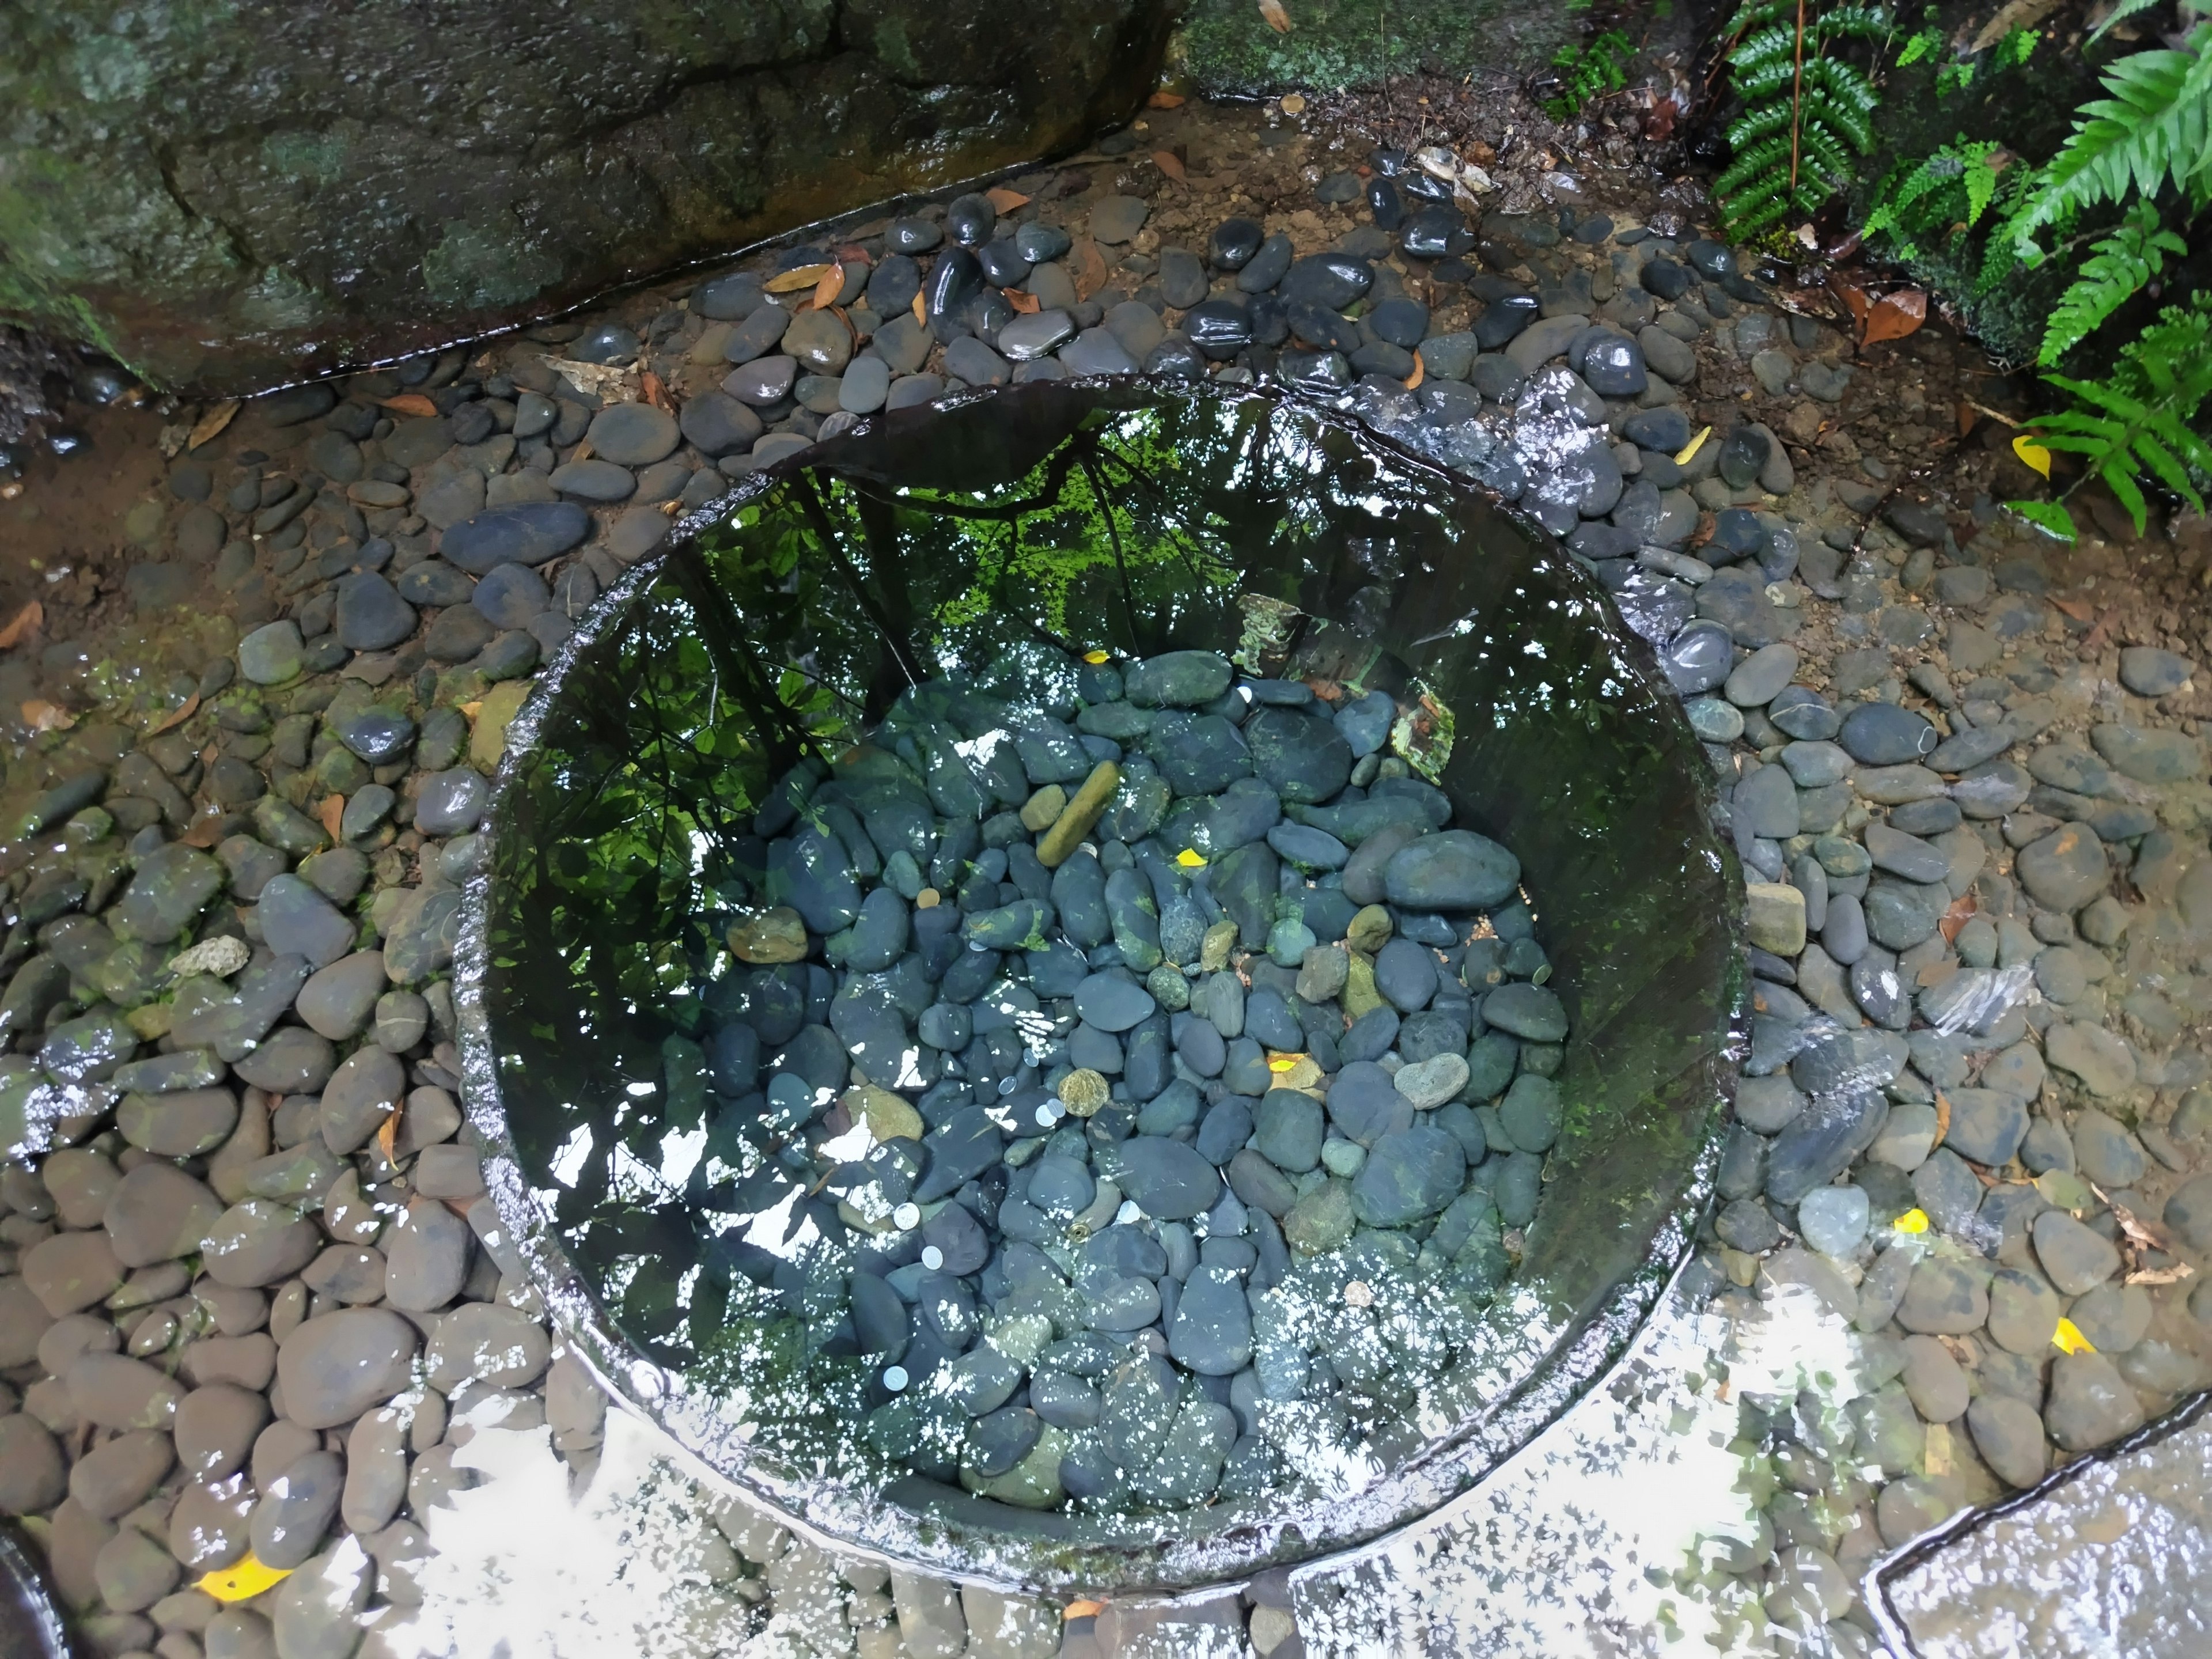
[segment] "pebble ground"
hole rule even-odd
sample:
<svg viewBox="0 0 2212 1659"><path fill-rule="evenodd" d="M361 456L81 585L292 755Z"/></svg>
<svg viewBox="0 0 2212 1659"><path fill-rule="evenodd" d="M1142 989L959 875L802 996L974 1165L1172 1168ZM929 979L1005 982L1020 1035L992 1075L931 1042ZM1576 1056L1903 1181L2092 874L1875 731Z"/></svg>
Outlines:
<svg viewBox="0 0 2212 1659"><path fill-rule="evenodd" d="M548 1332L480 1198L451 1049L450 921L506 718L580 609L729 478L931 376L1014 377L1003 328L1063 309L1073 332L1021 365L1295 374L1399 438L1518 496L1593 566L1690 702L1745 869L1755 1012L1716 1208L1683 1293L1723 1333L1707 1388L1777 1310L1808 1307L1845 1364L1729 1396L1753 1520L1736 1541L1657 1568L1743 1650L1872 1650L1854 1582L1882 1549L2126 1432L2206 1382L2212 1342L2212 1103L2203 1035L2212 994L2206 522L2179 519L2140 538L2107 501L2077 547L2040 542L1994 506L2035 485L2008 446L2021 390L1939 325L1869 349L1697 234L1697 196L1589 178L1557 204L1485 198L1474 246L1416 259L1370 210L1364 144L1336 148L1269 111L1161 111L1123 149L1012 181L1024 216L1069 239L1014 285L1038 303L995 320L1001 349L917 325L909 365L853 354L895 227L855 226L831 246L845 311L779 319L778 353L738 340L784 258L635 294L599 315L250 404L197 447L209 410L111 406L88 417L88 452L40 459L1 509L10 604L44 609L0 661L10 738L6 1091L64 1108L54 1146L0 1183L0 1511L26 1516L99 1652L179 1658L398 1651L437 1510L467 1496L469 1438L542 1429L581 1484L605 1435L600 1400ZM1374 1651L1340 1617L1348 1570L1276 1576L1190 1611L1048 1608L839 1561L759 1517L721 1508L701 1574L729 1619L696 1650L923 1656ZM1231 219L1367 264L1359 317L1301 317L1302 356L1233 340L1240 272L1203 261ZM223 1607L192 1584L246 1552L295 1574L255 1601ZM1332 310L1325 263L1294 297Z"/></svg>

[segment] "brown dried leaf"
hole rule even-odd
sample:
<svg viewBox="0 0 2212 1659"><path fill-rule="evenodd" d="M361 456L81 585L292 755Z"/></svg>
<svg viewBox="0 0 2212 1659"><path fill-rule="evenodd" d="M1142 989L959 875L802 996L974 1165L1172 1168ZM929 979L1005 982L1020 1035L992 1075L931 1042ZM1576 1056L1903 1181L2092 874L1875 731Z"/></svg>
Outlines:
<svg viewBox="0 0 2212 1659"><path fill-rule="evenodd" d="M376 1132L374 1139L387 1167L397 1167L396 1138L404 1109L402 1103L396 1105L386 1115Z"/></svg>
<svg viewBox="0 0 2212 1659"><path fill-rule="evenodd" d="M2141 1248L2168 1251L2168 1243L2134 1214L2126 1206L2114 1202L2110 1196L2093 1182L2090 1188L2111 1210L2125 1238L2131 1243Z"/></svg>
<svg viewBox="0 0 2212 1659"><path fill-rule="evenodd" d="M1924 289L1908 288L1886 295L1873 305L1863 326L1862 343L1870 344L1905 337L1917 331L1926 321L1929 298Z"/></svg>
<svg viewBox="0 0 2212 1659"><path fill-rule="evenodd" d="M1288 33L1293 27L1291 18L1280 0L1258 0L1258 9L1261 16L1273 30L1279 33Z"/></svg>
<svg viewBox="0 0 2212 1659"><path fill-rule="evenodd" d="M69 729L76 724L75 717L59 705L42 699L32 699L22 702L20 713L25 724L36 732Z"/></svg>
<svg viewBox="0 0 2212 1659"><path fill-rule="evenodd" d="M220 434L234 419L241 406L240 400L232 399L218 404L206 413L192 427L187 443L188 449L196 450Z"/></svg>
<svg viewBox="0 0 2212 1659"><path fill-rule="evenodd" d="M1941 1091L1936 1091L1936 1123L1935 1137L1930 1148L1931 1152L1944 1143L1950 1126L1952 1108L1947 1096Z"/></svg>
<svg viewBox="0 0 2212 1659"><path fill-rule="evenodd" d="M1037 313L1041 309L1041 301L1037 296L1021 289L1010 288L1000 290L1016 313L1029 314Z"/></svg>
<svg viewBox="0 0 2212 1659"><path fill-rule="evenodd" d="M0 632L0 651L11 648L43 624L43 607L38 600L33 599L24 605Z"/></svg>
<svg viewBox="0 0 2212 1659"><path fill-rule="evenodd" d="M1978 910L1978 904L1971 893L1953 901L1939 921L1939 929L1947 943L1954 943L1958 933Z"/></svg>
<svg viewBox="0 0 2212 1659"><path fill-rule="evenodd" d="M1000 185L984 191L985 198L991 203L995 211L1000 214L1012 213L1030 204L1032 198Z"/></svg>
<svg viewBox="0 0 2212 1659"><path fill-rule="evenodd" d="M2186 1263L2177 1263L2168 1268L2139 1269L2126 1275L2124 1282L2127 1285L2155 1286L2176 1283L2192 1275L2193 1271Z"/></svg>
<svg viewBox="0 0 2212 1659"><path fill-rule="evenodd" d="M1147 106L1158 109L1172 109L1182 106L1187 100L1182 94L1164 90L1157 90L1147 99Z"/></svg>
<svg viewBox="0 0 2212 1659"><path fill-rule="evenodd" d="M1108 274L1104 259L1095 241L1086 237L1076 240L1066 258L1075 288L1079 301L1088 300L1104 284Z"/></svg>
<svg viewBox="0 0 2212 1659"><path fill-rule="evenodd" d="M842 264L831 264L815 285L811 297L812 307L817 310L829 308L836 301L842 289L845 278Z"/></svg>
<svg viewBox="0 0 2212 1659"><path fill-rule="evenodd" d="M339 842L343 815L345 802L343 795L334 793L324 798L318 809L318 818L334 844Z"/></svg>
<svg viewBox="0 0 2212 1659"><path fill-rule="evenodd" d="M1162 149L1153 152L1152 159L1162 173L1177 182L1185 182L1188 179L1183 161L1170 150Z"/></svg>
<svg viewBox="0 0 2212 1659"><path fill-rule="evenodd" d="M1408 391L1418 389L1424 380L1425 373L1425 363L1419 350L1413 352L1414 367L1412 373L1403 384Z"/></svg>
<svg viewBox="0 0 2212 1659"><path fill-rule="evenodd" d="M1979 413L1976 405L1968 401L1960 401L1954 405L1954 412L1959 436L1964 438L1971 434L1979 417Z"/></svg>
<svg viewBox="0 0 2212 1659"><path fill-rule="evenodd" d="M431 399L421 393L410 392L393 395L378 400L380 405L398 413L419 417L434 417L438 412L436 406Z"/></svg>
<svg viewBox="0 0 2212 1659"><path fill-rule="evenodd" d="M813 264L779 273L767 280L763 285L765 291L773 294L794 293L814 288L826 274L837 269L833 264Z"/></svg>
<svg viewBox="0 0 2212 1659"><path fill-rule="evenodd" d="M149 728L146 736L157 736L181 724L191 717L199 708L201 701L199 695L196 691L190 696L185 702Z"/></svg>
<svg viewBox="0 0 2212 1659"><path fill-rule="evenodd" d="M2095 616L2095 607L2087 601L2075 598L2053 597L2051 601L2055 606L2076 621L2088 623Z"/></svg>
<svg viewBox="0 0 2212 1659"><path fill-rule="evenodd" d="M658 375L650 371L645 371L641 377L641 393L642 400L648 404L671 414L675 413L675 406L663 382Z"/></svg>
<svg viewBox="0 0 2212 1659"><path fill-rule="evenodd" d="M1863 288L1846 275L1838 273L1831 276L1831 289L1841 301L1851 319L1855 334L1862 337L1873 302Z"/></svg>
<svg viewBox="0 0 2212 1659"><path fill-rule="evenodd" d="M923 294L918 290L913 299L910 308L916 323L926 325L927 319Z"/></svg>

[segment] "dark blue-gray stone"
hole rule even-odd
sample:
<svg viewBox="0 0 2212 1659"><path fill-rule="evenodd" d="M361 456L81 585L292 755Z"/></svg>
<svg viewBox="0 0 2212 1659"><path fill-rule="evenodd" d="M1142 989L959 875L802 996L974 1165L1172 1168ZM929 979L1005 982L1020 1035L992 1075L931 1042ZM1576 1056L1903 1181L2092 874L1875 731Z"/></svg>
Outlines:
<svg viewBox="0 0 2212 1659"><path fill-rule="evenodd" d="M1942 736L1924 716L1892 704L1877 702L1858 703L1844 716L1836 740L1857 761L1869 765L1887 765L1916 763L1936 749Z"/></svg>
<svg viewBox="0 0 2212 1659"><path fill-rule="evenodd" d="M1558 1043L1565 1039L1569 1027L1560 999L1547 988L1515 981L1496 988L1485 997L1481 1005L1484 1019L1492 1026L1534 1043Z"/></svg>
<svg viewBox="0 0 2212 1659"><path fill-rule="evenodd" d="M1403 1013L1414 1013L1426 1007L1435 995L1438 983L1437 959L1428 948L1404 937L1390 939L1376 954L1374 963L1374 981L1376 991Z"/></svg>
<svg viewBox="0 0 2212 1659"><path fill-rule="evenodd" d="M1414 1114L1410 1102L1396 1090L1391 1073L1372 1060L1347 1061L1330 1085L1327 1102L1328 1115L1343 1136L1370 1147L1387 1135L1412 1125Z"/></svg>
<svg viewBox="0 0 2212 1659"><path fill-rule="evenodd" d="M1503 902L1515 892L1520 878L1520 863L1510 851L1486 837L1468 830L1447 830L1419 838L1393 855L1384 870L1384 888L1392 904L1415 910L1464 911L1482 909Z"/></svg>
<svg viewBox="0 0 2212 1659"><path fill-rule="evenodd" d="M500 563L511 562L534 566L546 562L580 544L591 532L589 513L574 502L524 502L489 509L453 526L442 533L439 551L447 562L472 574L486 574Z"/></svg>
<svg viewBox="0 0 2212 1659"><path fill-rule="evenodd" d="M1354 759L1351 744L1334 723L1291 708L1263 707L1254 711L1242 728L1255 771L1285 801L1316 804L1330 799L1346 787Z"/></svg>
<svg viewBox="0 0 2212 1659"><path fill-rule="evenodd" d="M1774 1139L1768 1159L1767 1191L1775 1202L1794 1206L1815 1188L1830 1182L1875 1140L1887 1120L1889 1103L1876 1087L1870 1086L1815 1097Z"/></svg>
<svg viewBox="0 0 2212 1659"><path fill-rule="evenodd" d="M1191 1145L1160 1137L1133 1136L1118 1146L1118 1170L1111 1172L1124 1194L1155 1220L1188 1220L1208 1211L1220 1194L1221 1179L1218 1170Z"/></svg>
<svg viewBox="0 0 2212 1659"><path fill-rule="evenodd" d="M1305 1173L1317 1167L1324 1133L1324 1112L1320 1103L1304 1093L1275 1088L1264 1096L1255 1117L1255 1147L1281 1170L1294 1175Z"/></svg>
<svg viewBox="0 0 2212 1659"><path fill-rule="evenodd" d="M1201 1376L1230 1376L1244 1369L1253 1356L1253 1334L1250 1306L1238 1274L1225 1267L1200 1266L1189 1274L1166 1334L1169 1353L1187 1370Z"/></svg>
<svg viewBox="0 0 2212 1659"><path fill-rule="evenodd" d="M398 644L413 633L416 623L416 613L383 575L370 570L342 577L337 585L333 627L340 642L353 650L376 651Z"/></svg>
<svg viewBox="0 0 2212 1659"><path fill-rule="evenodd" d="M1097 974L1085 980L1073 994L1078 1013L1090 1024L1103 1031L1120 1033L1129 1030L1150 1015L1157 1006L1154 999L1141 986L1111 974Z"/></svg>
<svg viewBox="0 0 2212 1659"><path fill-rule="evenodd" d="M325 968L353 950L357 934L356 927L307 881L289 873L274 878L262 890L257 908L263 934L270 948L280 954L302 955L315 969Z"/></svg>
<svg viewBox="0 0 2212 1659"><path fill-rule="evenodd" d="M972 1106L959 1110L942 1127L930 1133L924 1144L929 1163L922 1179L915 1189L914 1201L922 1205L945 1198L1000 1160L1004 1146L1004 1136L984 1107ZM948 1251L947 1271L952 1267Z"/></svg>
<svg viewBox="0 0 2212 1659"><path fill-rule="evenodd" d="M1466 1157L1458 1141L1447 1132L1430 1123L1419 1122L1376 1140L1352 1184L1352 1203L1361 1222L1373 1227L1402 1226L1442 1210L1457 1195L1466 1179Z"/></svg>
<svg viewBox="0 0 2212 1659"><path fill-rule="evenodd" d="M535 571L524 565L510 562L495 567L478 581L470 599L475 609L496 628L506 629L521 629L551 604L550 588Z"/></svg>

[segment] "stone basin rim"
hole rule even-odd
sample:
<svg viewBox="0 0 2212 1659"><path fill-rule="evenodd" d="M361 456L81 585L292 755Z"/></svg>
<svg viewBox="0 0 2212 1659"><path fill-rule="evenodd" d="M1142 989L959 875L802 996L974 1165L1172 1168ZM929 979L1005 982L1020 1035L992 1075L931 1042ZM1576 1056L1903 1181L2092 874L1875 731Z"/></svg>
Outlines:
<svg viewBox="0 0 2212 1659"><path fill-rule="evenodd" d="M1724 1029L1710 1032L1697 1060L1662 1084L1697 1073L1705 1115L1694 1148L1671 1177L1639 1261L1565 1316L1549 1345L1533 1356L1498 1398L1347 1498L1310 1498L1266 1513L1244 1513L1214 1531L1177 1531L1176 1523L1202 1510L1146 1516L1152 1534L1143 1540L1049 1536L988 1525L971 1512L922 1511L901 1504L896 1486L865 1495L846 1487L808 1488L804 1476L770 1480L726 1426L709 1432L703 1413L687 1417L663 1367L630 1346L541 1217L510 1132L495 1066L489 981L492 860L465 884L453 958L464 1102L482 1146L487 1192L565 1343L617 1404L658 1431L694 1474L769 1510L793 1531L837 1553L1014 1591L1097 1592L1173 1597L1235 1583L1261 1570L1353 1554L1429 1516L1468 1490L1602 1379L1650 1316L1692 1251L1696 1219L1710 1206L1718 1165L1722 1103L1731 1093L1747 1018L1740 973L1724 997ZM1340 433L1361 449L1444 490L1472 497L1516 524L1534 545L1532 563L1549 566L1593 597L1601 592L1545 534L1480 487L1310 400L1274 387L1165 389L1119 375L965 390L915 408L875 414L832 440L779 459L709 505L672 523L668 538L605 592L544 670L511 725L480 832L496 842L502 812L576 659L659 580L672 550L796 473L837 462L847 447L1001 398L1103 392L1128 398L1127 409L1184 401L1259 401ZM1642 679L1661 689L1662 719L1686 724L1643 641L1620 632ZM1731 942L1740 971L1742 937L1736 916L1709 918ZM1733 856L1717 842L1728 879L1735 880Z"/></svg>

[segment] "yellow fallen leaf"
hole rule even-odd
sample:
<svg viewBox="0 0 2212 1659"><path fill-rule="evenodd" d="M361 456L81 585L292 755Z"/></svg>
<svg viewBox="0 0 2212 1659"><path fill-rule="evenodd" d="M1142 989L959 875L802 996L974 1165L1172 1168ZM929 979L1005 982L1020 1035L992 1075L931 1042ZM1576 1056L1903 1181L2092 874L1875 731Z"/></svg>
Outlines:
<svg viewBox="0 0 2212 1659"><path fill-rule="evenodd" d="M1291 32L1292 26L1291 21L1281 0L1258 0L1258 9L1262 18L1276 32L1285 33Z"/></svg>
<svg viewBox="0 0 2212 1659"><path fill-rule="evenodd" d="M2050 451L2027 434L2022 434L2013 439L2011 447L2017 457L2032 470L2047 480L2051 476L2051 457Z"/></svg>
<svg viewBox="0 0 2212 1659"><path fill-rule="evenodd" d="M794 268L770 277L763 285L765 291L774 294L791 293L815 288L827 274L837 268L833 263L818 263Z"/></svg>
<svg viewBox="0 0 2212 1659"><path fill-rule="evenodd" d="M1929 1217L1923 1209L1915 1208L1898 1217L1893 1224L1893 1230L1899 1232L1911 1234L1923 1234L1928 1231L1930 1224Z"/></svg>
<svg viewBox="0 0 2212 1659"><path fill-rule="evenodd" d="M1103 650L1093 650L1085 653L1083 659L1085 662L1092 665L1100 665L1110 661L1110 653Z"/></svg>
<svg viewBox="0 0 2212 1659"><path fill-rule="evenodd" d="M1268 1066L1271 1072L1278 1073L1288 1073L1297 1068L1304 1055L1291 1054L1279 1054L1269 1060Z"/></svg>
<svg viewBox="0 0 2212 1659"><path fill-rule="evenodd" d="M1711 434L1711 426L1706 426L1698 432L1686 447L1673 458L1675 465L1679 466L1688 465L1699 451Z"/></svg>
<svg viewBox="0 0 2212 1659"><path fill-rule="evenodd" d="M187 443L188 449L196 450L219 435L234 417L241 405L239 400L234 399L218 404L206 413L192 428Z"/></svg>
<svg viewBox="0 0 2212 1659"><path fill-rule="evenodd" d="M250 1553L234 1565L210 1572L198 1581L195 1587L220 1602L244 1601L259 1595L291 1575L292 1569L270 1568Z"/></svg>
<svg viewBox="0 0 2212 1659"><path fill-rule="evenodd" d="M193 714L199 708L201 698L196 690L190 696L185 702L166 716L148 730L147 736L157 736L181 724Z"/></svg>
<svg viewBox="0 0 2212 1659"><path fill-rule="evenodd" d="M393 395L378 400L379 404L397 413L419 418L431 418L438 414L437 405L428 398L422 394L410 392Z"/></svg>
<svg viewBox="0 0 2212 1659"><path fill-rule="evenodd" d="M2052 1339L2053 1345L2067 1354L2094 1353L2098 1351L2069 1318L2060 1317Z"/></svg>
<svg viewBox="0 0 2212 1659"><path fill-rule="evenodd" d="M917 291L911 303L911 312L917 324L926 324L927 320L923 293Z"/></svg>
<svg viewBox="0 0 2212 1659"><path fill-rule="evenodd" d="M1063 1612L1064 1621L1090 1617L1094 1618L1103 1610L1103 1603L1094 1600L1079 1599L1067 1604Z"/></svg>
<svg viewBox="0 0 2212 1659"><path fill-rule="evenodd" d="M74 717L58 705L45 700L33 699L21 703L21 713L24 723L34 732L42 732L49 731L70 729L76 722Z"/></svg>
<svg viewBox="0 0 2212 1659"><path fill-rule="evenodd" d="M1187 848L1178 854L1176 860L1178 865L1186 869L1194 869L1204 867L1207 862L1206 859L1194 849Z"/></svg>

